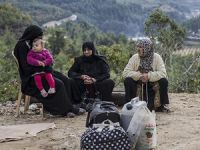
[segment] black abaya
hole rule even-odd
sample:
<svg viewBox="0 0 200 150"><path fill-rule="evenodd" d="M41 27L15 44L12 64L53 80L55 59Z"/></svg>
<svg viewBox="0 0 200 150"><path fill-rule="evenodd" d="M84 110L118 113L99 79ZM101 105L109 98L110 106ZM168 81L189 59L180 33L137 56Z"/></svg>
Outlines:
<svg viewBox="0 0 200 150"><path fill-rule="evenodd" d="M49 95L45 98L41 96L40 91L37 89L32 75L36 72L41 70L44 68L40 67L35 67L28 64L26 60L27 54L30 49L29 44L36 38L43 35L42 29L37 26L33 25L27 28L22 36L19 40L15 47L14 52L14 54L18 60L19 64L19 70L21 81L21 88L23 93L37 98L39 101L43 103L45 109L51 113L57 115L65 115L69 112L74 111L71 101L68 94L69 90L68 85L65 85L65 78L63 78L61 73L55 72L53 72L53 76L55 81L56 90L56 94ZM46 81L44 79L43 81L43 85L46 91L50 88L49 87Z"/></svg>

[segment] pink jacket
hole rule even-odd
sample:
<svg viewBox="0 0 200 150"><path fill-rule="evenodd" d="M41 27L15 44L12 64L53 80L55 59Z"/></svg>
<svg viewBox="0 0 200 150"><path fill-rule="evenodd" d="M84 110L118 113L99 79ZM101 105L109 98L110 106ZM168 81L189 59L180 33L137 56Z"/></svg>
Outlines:
<svg viewBox="0 0 200 150"><path fill-rule="evenodd" d="M45 62L45 66L49 66L53 64L53 57L47 49L44 49L40 52L34 52L32 49L28 52L27 59L28 64L35 66L39 66L38 60L43 62L44 64Z"/></svg>

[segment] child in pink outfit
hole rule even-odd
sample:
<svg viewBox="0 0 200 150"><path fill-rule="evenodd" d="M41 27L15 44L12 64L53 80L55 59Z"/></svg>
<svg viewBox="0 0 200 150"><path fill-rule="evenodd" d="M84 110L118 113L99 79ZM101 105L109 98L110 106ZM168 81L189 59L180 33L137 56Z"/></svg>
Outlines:
<svg viewBox="0 0 200 150"><path fill-rule="evenodd" d="M35 39L33 42L32 49L28 52L27 59L28 64L38 67L41 66L45 68L40 72L35 72L37 73L33 74L35 82L36 85L40 92L43 97L47 97L49 95L47 94L52 94L56 92L55 89L55 82L51 73L51 66L53 63L53 58L49 51L48 50L44 48L44 43L42 39ZM50 87L47 93L42 84L42 77L44 77L47 81Z"/></svg>

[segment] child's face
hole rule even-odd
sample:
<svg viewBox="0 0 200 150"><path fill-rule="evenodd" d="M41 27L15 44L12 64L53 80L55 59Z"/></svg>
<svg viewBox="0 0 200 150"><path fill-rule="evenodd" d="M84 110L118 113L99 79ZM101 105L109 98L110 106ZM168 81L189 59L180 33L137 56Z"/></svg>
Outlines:
<svg viewBox="0 0 200 150"><path fill-rule="evenodd" d="M43 48L42 41L40 38L39 40L38 40L34 42L33 43L33 48L32 49L36 52L41 52Z"/></svg>

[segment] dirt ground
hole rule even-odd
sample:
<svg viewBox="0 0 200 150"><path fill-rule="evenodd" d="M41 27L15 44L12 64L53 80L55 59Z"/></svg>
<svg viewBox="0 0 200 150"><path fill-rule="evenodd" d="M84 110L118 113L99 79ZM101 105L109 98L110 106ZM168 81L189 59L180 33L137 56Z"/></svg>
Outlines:
<svg viewBox="0 0 200 150"><path fill-rule="evenodd" d="M190 94L182 93L180 94L170 94L170 100L171 104L170 107L173 112L167 113L156 113L157 132L158 136L158 142L156 150L199 150L200 148L200 111L200 94ZM85 125L86 115L75 117L77 118L53 118L55 117L47 118L42 120L40 116L21 116L20 118L16 118L13 116L0 116L0 121L1 125L20 124L29 123L50 122L48 123L54 122L56 125L56 129L51 129L38 133L36 137L27 138L22 140L0 143L0 150L76 150L80 149L80 138L81 134L85 131Z"/></svg>

